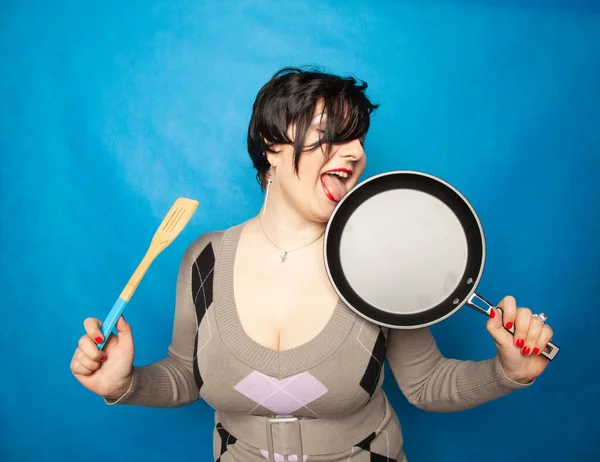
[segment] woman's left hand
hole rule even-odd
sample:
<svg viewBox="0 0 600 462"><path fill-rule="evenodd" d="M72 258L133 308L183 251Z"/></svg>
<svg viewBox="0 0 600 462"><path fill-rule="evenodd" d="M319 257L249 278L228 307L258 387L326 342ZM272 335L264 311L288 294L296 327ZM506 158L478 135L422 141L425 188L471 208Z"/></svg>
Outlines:
<svg viewBox="0 0 600 462"><path fill-rule="evenodd" d="M486 327L494 340L502 366L507 377L517 382L528 383L540 376L550 361L541 354L551 340L553 332L550 326L543 323L539 318L532 316L531 310L527 308L517 308L515 297L507 296L497 305L502 311L503 317L497 309L492 309ZM515 325L514 336L503 328L509 329Z"/></svg>

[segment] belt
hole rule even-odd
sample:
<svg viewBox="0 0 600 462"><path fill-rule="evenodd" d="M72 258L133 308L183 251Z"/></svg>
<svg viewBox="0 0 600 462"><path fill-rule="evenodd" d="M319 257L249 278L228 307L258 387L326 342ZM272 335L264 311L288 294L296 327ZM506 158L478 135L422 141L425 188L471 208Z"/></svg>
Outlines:
<svg viewBox="0 0 600 462"><path fill-rule="evenodd" d="M369 402L355 413L340 418L330 419L322 419L287 417L271 417L239 414L221 411L215 411L215 423L219 423L233 436L238 440L258 449L265 449L269 451L270 462L274 462L275 453L286 455L296 455L300 462L303 455L321 455L332 454L348 450L366 438L376 430L383 427L392 417L392 412L385 394L379 390Z"/></svg>

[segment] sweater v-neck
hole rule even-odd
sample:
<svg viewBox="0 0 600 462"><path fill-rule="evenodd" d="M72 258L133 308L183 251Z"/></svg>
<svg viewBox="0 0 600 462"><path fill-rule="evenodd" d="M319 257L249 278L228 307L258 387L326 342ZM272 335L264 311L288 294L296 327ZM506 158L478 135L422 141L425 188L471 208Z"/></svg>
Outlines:
<svg viewBox="0 0 600 462"><path fill-rule="evenodd" d="M236 308L234 294L234 263L243 226L248 222L243 222L224 231L217 254L214 279L214 289L215 317L220 337L224 343L236 357L250 367L267 375L282 378L308 370L323 362L337 351L343 344L356 321L356 317L339 297L333 312L325 327L311 340L293 348L280 351L263 346L251 338L242 327Z"/></svg>

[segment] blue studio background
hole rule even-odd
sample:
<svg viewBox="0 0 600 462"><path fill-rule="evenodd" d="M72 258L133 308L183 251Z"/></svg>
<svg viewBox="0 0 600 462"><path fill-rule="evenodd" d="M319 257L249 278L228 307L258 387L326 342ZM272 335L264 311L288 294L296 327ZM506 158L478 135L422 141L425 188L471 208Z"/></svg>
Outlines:
<svg viewBox="0 0 600 462"><path fill-rule="evenodd" d="M3 359L0 395L0 460L8 462L43 460L211 461L212 410L202 401L180 409L109 407L73 379L68 367L86 316L104 318L144 253L157 225L178 195L199 199L200 205L185 231L159 256L140 285L126 312L136 340L136 365L162 359L170 342L176 272L184 248L200 233L237 224L256 214L263 200L244 144L254 95L276 70L287 65L317 64L333 72L355 75L369 82L369 94L380 104L366 145L369 161L366 176L391 169L416 169L436 174L456 185L470 199L482 219L488 243L486 269L478 292L495 302L507 294L515 295L520 305L548 313L561 353L534 386L472 410L451 414L426 413L408 405L388 371L385 387L402 421L407 455L411 461L593 461L600 451L598 343L600 323L596 308L598 301L600 210L600 7L584 0L401 2L335 1L221 2L197 1L111 1L97 2L2 2L0 13L0 174L2 334L0 344ZM467 308L433 329L443 354L462 359L485 359L495 352L484 326L485 318Z"/></svg>

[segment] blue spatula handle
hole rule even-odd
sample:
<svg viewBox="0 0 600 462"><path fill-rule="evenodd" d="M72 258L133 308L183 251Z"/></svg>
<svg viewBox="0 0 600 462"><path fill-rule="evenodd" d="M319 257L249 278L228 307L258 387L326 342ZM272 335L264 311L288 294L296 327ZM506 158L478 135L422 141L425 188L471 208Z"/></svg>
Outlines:
<svg viewBox="0 0 600 462"><path fill-rule="evenodd" d="M113 306L111 310L107 316L101 327L102 334L104 341L98 345L98 349L102 349L108 340L110 334L113 333L116 335L116 329L115 327L118 320L128 303L128 302L123 299L119 297Z"/></svg>

